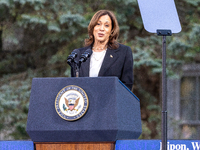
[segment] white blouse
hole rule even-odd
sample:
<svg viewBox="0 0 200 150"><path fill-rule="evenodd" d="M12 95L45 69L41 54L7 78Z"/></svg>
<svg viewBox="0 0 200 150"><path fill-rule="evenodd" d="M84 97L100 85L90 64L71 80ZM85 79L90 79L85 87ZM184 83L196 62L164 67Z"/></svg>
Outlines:
<svg viewBox="0 0 200 150"><path fill-rule="evenodd" d="M106 50L104 50L100 52L94 52L93 50L93 52L90 59L90 64L89 77L98 77L99 72L102 64L103 62L104 56L105 58Z"/></svg>

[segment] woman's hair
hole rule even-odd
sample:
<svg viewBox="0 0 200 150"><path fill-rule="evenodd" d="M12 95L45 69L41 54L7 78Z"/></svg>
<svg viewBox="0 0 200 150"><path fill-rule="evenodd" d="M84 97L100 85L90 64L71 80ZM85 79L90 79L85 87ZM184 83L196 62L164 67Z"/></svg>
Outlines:
<svg viewBox="0 0 200 150"><path fill-rule="evenodd" d="M92 18L88 27L88 32L89 38L85 39L85 46L90 46L88 45L94 44L94 37L93 32L94 28L97 24L100 17L106 15L108 15L110 18L112 22L112 26L111 33L110 38L109 36L108 47L109 47L113 49L117 49L119 46L117 42L117 39L119 35L119 28L117 20L113 12L106 10L101 10L97 12L96 12Z"/></svg>

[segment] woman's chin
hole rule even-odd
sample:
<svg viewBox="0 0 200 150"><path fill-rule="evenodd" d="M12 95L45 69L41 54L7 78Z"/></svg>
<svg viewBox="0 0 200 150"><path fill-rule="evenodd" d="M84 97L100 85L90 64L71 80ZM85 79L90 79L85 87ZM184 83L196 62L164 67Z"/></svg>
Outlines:
<svg viewBox="0 0 200 150"><path fill-rule="evenodd" d="M99 42L100 43L107 43L108 39L107 40L105 39L96 39L95 41Z"/></svg>

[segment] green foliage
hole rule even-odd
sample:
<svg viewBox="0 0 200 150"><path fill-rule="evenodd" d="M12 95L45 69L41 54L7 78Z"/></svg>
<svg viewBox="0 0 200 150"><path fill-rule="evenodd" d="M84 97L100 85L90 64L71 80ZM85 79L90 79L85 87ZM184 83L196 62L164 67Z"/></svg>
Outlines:
<svg viewBox="0 0 200 150"><path fill-rule="evenodd" d="M8 131L5 135L5 138L9 138L11 136L15 138L13 139L27 139L28 137L27 133L25 132L26 126L27 116L29 104L31 81L30 79L22 80L16 80L9 82L9 81L11 77L5 76L1 82L2 83L0 89L0 114L1 112L0 120L0 124L1 130L7 130L7 131L11 130L14 132L10 133Z"/></svg>
<svg viewBox="0 0 200 150"><path fill-rule="evenodd" d="M108 9L112 11L116 14L118 22L120 26L120 33L119 42L130 46L133 50L135 79L134 92L142 100L141 104L143 127L143 133L140 138L147 139L160 138L160 97L159 93L160 81L160 77L162 70L162 38L156 35L152 35L144 31L142 21L137 3L137 0L100 0L96 1L88 0L84 0L80 1L76 0L0 0L0 21L3 26L0 30L4 31L2 39L15 47L21 44L21 48L17 50L11 50L4 53L0 53L0 109L0 130L6 133L6 139L11 136L16 139L27 139L28 137L25 131L30 93L31 81L32 77L55 77L62 76L66 77L70 76L70 68L67 64L67 57L72 50L83 46L84 40L87 36L87 27L93 14L100 9ZM187 63L194 63L199 56L200 46L199 39L200 41L200 0L184 0L182 1L176 1L176 4L182 26L182 32L167 38L167 74L172 77L182 64ZM20 30L23 34L22 39L16 31ZM9 130L14 132L7 133Z"/></svg>
<svg viewBox="0 0 200 150"><path fill-rule="evenodd" d="M194 6L199 6L200 4L200 0L192 0L194 1L187 0L183 0L189 4L193 5Z"/></svg>
<svg viewBox="0 0 200 150"><path fill-rule="evenodd" d="M45 20L46 19L40 16L32 15L23 14L19 17L21 17L19 23L19 25L22 25L22 23L25 28L29 25L27 24L31 24L33 26L39 24L43 24L43 25L47 24L47 21Z"/></svg>

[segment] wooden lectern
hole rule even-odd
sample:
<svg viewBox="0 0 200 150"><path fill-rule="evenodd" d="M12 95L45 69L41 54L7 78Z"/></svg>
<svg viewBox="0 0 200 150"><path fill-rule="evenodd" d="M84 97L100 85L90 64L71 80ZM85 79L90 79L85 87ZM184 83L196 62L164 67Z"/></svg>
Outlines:
<svg viewBox="0 0 200 150"><path fill-rule="evenodd" d="M140 103L139 99L116 77L105 77L91 78L87 77L73 78L61 78L33 78L32 83L28 117L26 130L34 144L36 150L76 150L115 150L115 140L126 139L137 139L140 135L142 131L141 126ZM63 115L59 115L57 108L57 101L62 102L58 97L63 94L62 88L73 86L79 87L84 90L88 98L89 105L86 112L79 119L71 121L66 120ZM59 109L66 110L65 106Z"/></svg>

